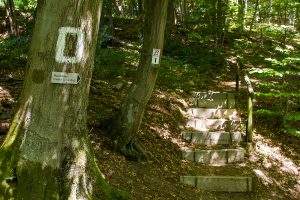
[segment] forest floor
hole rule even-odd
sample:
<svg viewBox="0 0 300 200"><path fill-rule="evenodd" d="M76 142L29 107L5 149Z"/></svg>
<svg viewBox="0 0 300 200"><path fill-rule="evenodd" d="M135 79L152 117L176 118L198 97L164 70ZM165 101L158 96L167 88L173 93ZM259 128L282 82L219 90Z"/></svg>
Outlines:
<svg viewBox="0 0 300 200"><path fill-rule="evenodd" d="M232 166L221 166L214 170L209 167L182 160L178 153L189 144L180 138L185 125L184 112L187 108L189 95L194 91L235 91L235 54L228 50L224 51L221 59L211 56L208 67L206 62L208 58L196 60L199 64L191 63L179 56L173 56L171 51L166 47L161 66L160 72L154 92L148 104L138 138L151 159L147 161L139 161L129 160L113 150L110 138L104 133L103 128L117 112L133 80L137 66L139 54L136 50L131 50L121 47L97 48L95 67L92 81L88 114L89 118L88 123L89 131L98 164L108 183L113 188L122 190L128 194L129 198L138 200L145 199L159 199L164 200L171 199L194 200L198 199L209 200L225 200L258 199L262 200L287 199L300 199L300 158L299 137L286 134L282 130L280 118L255 116L254 121L254 140L257 146L257 151L248 155L244 164ZM29 41L28 36L8 43L6 39L1 39L0 62L0 137L1 144L5 137L8 126L13 116L22 87L26 60L26 53ZM250 175L255 178L253 192L243 193L210 192L179 184L179 175L207 175L213 173L231 175ZM244 122L246 114L246 91L243 85L238 100L238 108ZM263 105L267 107L277 103L268 101ZM191 54L186 53L186 57ZM254 66L249 64L249 68Z"/></svg>

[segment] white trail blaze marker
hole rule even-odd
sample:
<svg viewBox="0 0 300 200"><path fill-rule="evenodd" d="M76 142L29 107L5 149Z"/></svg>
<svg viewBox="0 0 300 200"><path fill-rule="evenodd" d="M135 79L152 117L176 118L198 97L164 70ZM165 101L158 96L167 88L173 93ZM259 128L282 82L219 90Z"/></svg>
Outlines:
<svg viewBox="0 0 300 200"><path fill-rule="evenodd" d="M68 27L63 27L59 28L59 33L56 48L56 53L55 60L59 63L68 63L72 64L79 63L81 60L83 56L84 52L84 33L80 28ZM65 48L66 44L66 38L67 34L76 35L77 37L77 43L76 48L75 55L71 57L72 56L65 56L64 53Z"/></svg>
<svg viewBox="0 0 300 200"><path fill-rule="evenodd" d="M152 60L152 64L159 64L160 60L160 51L162 50L158 49L153 49Z"/></svg>
<svg viewBox="0 0 300 200"><path fill-rule="evenodd" d="M66 84L78 84L80 80L80 75L77 73L73 73L57 72L52 72L51 83Z"/></svg>

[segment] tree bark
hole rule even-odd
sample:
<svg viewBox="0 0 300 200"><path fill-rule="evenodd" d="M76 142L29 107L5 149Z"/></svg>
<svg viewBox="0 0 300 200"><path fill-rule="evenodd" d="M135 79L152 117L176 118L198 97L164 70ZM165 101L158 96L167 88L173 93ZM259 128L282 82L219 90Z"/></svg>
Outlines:
<svg viewBox="0 0 300 200"><path fill-rule="evenodd" d="M245 17L245 0L238 0L239 7L238 12L238 21L239 25L238 29L242 32L244 31Z"/></svg>
<svg viewBox="0 0 300 200"><path fill-rule="evenodd" d="M18 25L16 18L15 7L13 0L7 0L6 5L6 12L7 18L9 22L10 28L10 35L13 37L17 37L19 36L19 32Z"/></svg>
<svg viewBox="0 0 300 200"><path fill-rule="evenodd" d="M145 2L145 10L146 14L145 25L145 35L139 65L135 79L129 91L128 95L122 105L120 113L110 126L109 131L114 140L115 147L125 155L134 158L143 159L147 157L143 149L139 144L137 140L137 134L141 123L145 108L152 93L158 73L160 64L152 64L153 49L160 49L160 52L158 56L161 56L164 40L164 33L166 22L167 14L168 0L150 0Z"/></svg>
<svg viewBox="0 0 300 200"><path fill-rule="evenodd" d="M138 15L141 16L143 15L144 9L144 5L143 7L144 3L143 0L138 0Z"/></svg>
<svg viewBox="0 0 300 200"><path fill-rule="evenodd" d="M26 200L39 199L106 199L110 194L110 189L103 179L96 164L86 127L89 87L92 74L93 64L102 0L89 1L55 0L47 1L39 0L37 8L37 14L33 36L28 56L27 70L18 109L15 115L7 136L0 150L0 199L22 199ZM78 73L81 77L79 84L54 84L52 72Z"/></svg>
<svg viewBox="0 0 300 200"><path fill-rule="evenodd" d="M175 24L175 4L174 0L169 0L168 6L167 19L166 25L165 38L167 42L170 39L172 30Z"/></svg>
<svg viewBox="0 0 300 200"><path fill-rule="evenodd" d="M250 25L250 32L252 32L253 26L255 21L259 6L259 0L256 0L255 7L252 18Z"/></svg>

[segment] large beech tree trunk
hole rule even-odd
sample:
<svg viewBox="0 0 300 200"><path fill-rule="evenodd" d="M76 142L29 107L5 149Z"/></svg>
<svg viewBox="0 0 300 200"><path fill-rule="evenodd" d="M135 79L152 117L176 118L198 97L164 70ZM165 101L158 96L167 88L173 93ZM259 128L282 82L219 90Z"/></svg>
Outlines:
<svg viewBox="0 0 300 200"><path fill-rule="evenodd" d="M132 84L127 96L121 107L121 112L112 123L109 130L116 146L121 152L128 156L138 157L141 155L145 156L143 151L136 138L142 119L145 108L152 93L158 73L160 64L152 64L153 49L160 49L160 57L163 49L164 37L164 32L166 23L167 15L168 0L146 0L145 3L145 9L146 15L144 33L144 41L139 64L135 79Z"/></svg>
<svg viewBox="0 0 300 200"><path fill-rule="evenodd" d="M28 200L51 199L105 199L110 192L108 187L104 181L95 162L93 152L87 133L86 127L89 87L92 74L94 55L102 3L102 0L87 1L61 0L39 0L37 8L37 15L30 50L28 56L27 71L18 109L16 113L6 139L1 147L0 154L0 199L21 199ZM77 84L59 84L51 83L53 71L57 72L78 73L81 77L81 81Z"/></svg>

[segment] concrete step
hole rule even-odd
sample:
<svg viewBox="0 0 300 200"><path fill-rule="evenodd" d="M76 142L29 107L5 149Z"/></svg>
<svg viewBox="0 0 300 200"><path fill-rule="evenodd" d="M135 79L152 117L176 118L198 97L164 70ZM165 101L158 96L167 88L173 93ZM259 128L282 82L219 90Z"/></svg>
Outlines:
<svg viewBox="0 0 300 200"><path fill-rule="evenodd" d="M248 192L252 191L252 183L253 185L252 177L236 176L180 176L180 181L181 183L195 187L198 187L204 190L212 191L225 192Z"/></svg>
<svg viewBox="0 0 300 200"><path fill-rule="evenodd" d="M193 161L204 164L209 164L218 165L234 163L244 161L245 153L244 154L244 149L240 148L241 149L231 149L211 150L202 150L188 151L182 152L182 159Z"/></svg>
<svg viewBox="0 0 300 200"><path fill-rule="evenodd" d="M241 132L232 132L218 131L214 132L204 131L184 131L182 134L182 138L191 142L195 144L206 145L223 145L238 144L240 141L241 143L241 136L242 136Z"/></svg>
<svg viewBox="0 0 300 200"><path fill-rule="evenodd" d="M207 108L191 108L187 109L187 114L192 117L199 118L203 118L218 119L222 119L220 118L227 119L238 119L237 112L237 110L235 109L221 109Z"/></svg>
<svg viewBox="0 0 300 200"><path fill-rule="evenodd" d="M224 131L222 130L229 131L235 131L240 129L241 124L240 120L235 120L217 119L191 119L187 121L186 127L194 129L198 131Z"/></svg>
<svg viewBox="0 0 300 200"><path fill-rule="evenodd" d="M195 92L192 95L191 99L190 97L190 103L194 106L204 108L228 108L232 109L235 108L235 94L233 93L228 93L206 92Z"/></svg>

